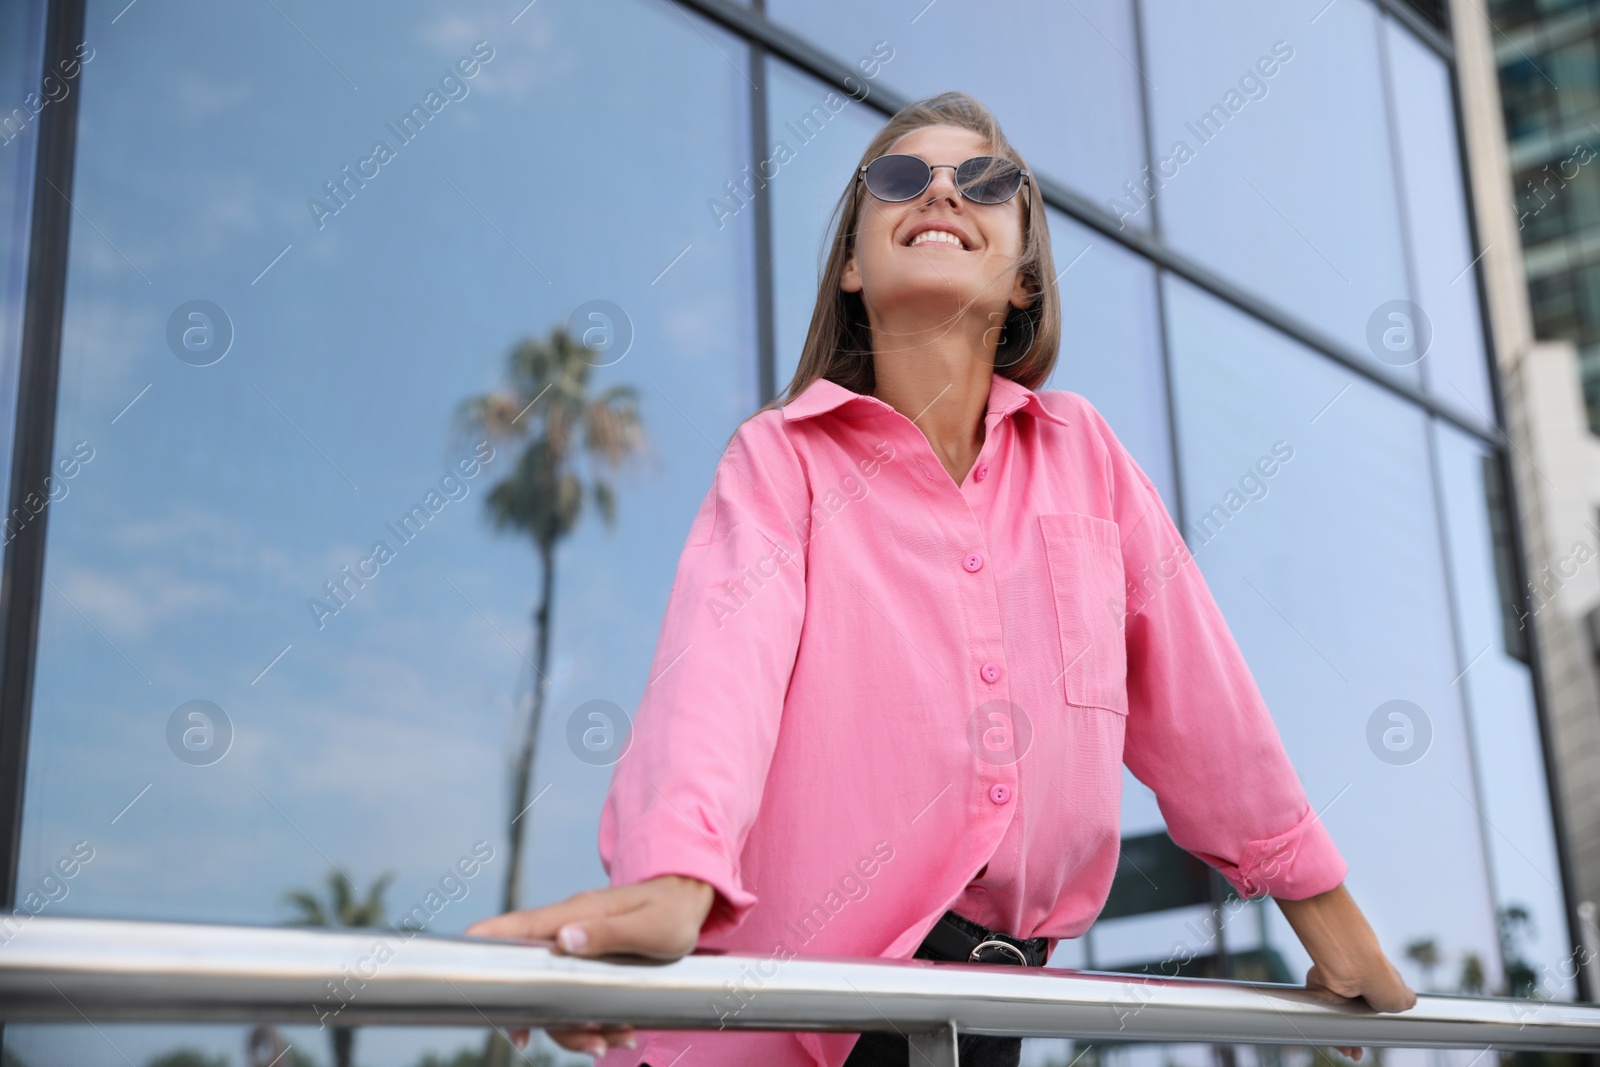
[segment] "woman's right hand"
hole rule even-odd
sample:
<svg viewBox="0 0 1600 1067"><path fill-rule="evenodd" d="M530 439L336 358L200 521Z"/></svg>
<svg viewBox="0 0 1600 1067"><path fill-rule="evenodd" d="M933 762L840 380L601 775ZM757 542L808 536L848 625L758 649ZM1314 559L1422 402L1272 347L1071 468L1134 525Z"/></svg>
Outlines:
<svg viewBox="0 0 1600 1067"><path fill-rule="evenodd" d="M474 923L466 929L465 935L520 940L551 940L555 953L589 957L613 953L641 955L670 961L691 953L716 895L710 884L686 876L666 875L630 885L584 890L557 904L511 912ZM632 1027L589 1027L547 1031L561 1047L601 1057L612 1046L634 1047ZM520 1048L527 1043L528 1029L511 1030L512 1041Z"/></svg>

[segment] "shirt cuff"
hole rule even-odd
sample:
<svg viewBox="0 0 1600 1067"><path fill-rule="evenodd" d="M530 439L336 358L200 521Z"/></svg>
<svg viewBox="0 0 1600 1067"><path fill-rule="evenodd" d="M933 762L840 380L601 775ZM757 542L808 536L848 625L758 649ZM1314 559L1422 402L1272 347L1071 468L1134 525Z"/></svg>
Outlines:
<svg viewBox="0 0 1600 1067"><path fill-rule="evenodd" d="M713 886L715 895L711 908L701 927L701 937L729 932L738 928L758 898L745 888L736 870L727 858L718 853L709 840L662 836L650 841L637 841L629 847L619 849L609 872L612 886L628 885L667 875L676 875L693 878Z"/></svg>
<svg viewBox="0 0 1600 1067"><path fill-rule="evenodd" d="M1316 812L1308 805L1306 812L1292 828L1274 837L1252 841L1246 848L1238 864L1217 863L1217 869L1242 897L1249 899L1267 895L1286 900L1300 900L1334 889L1344 881L1348 866Z"/></svg>

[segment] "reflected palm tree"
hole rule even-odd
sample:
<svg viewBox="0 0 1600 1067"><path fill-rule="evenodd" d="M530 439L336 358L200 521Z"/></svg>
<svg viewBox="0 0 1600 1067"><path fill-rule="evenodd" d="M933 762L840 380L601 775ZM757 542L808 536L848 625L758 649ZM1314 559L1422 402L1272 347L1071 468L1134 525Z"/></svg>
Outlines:
<svg viewBox="0 0 1600 1067"><path fill-rule="evenodd" d="M1404 952L1406 957L1416 963L1423 972L1425 991L1434 991L1433 972L1442 960L1434 938L1423 938L1409 942L1405 947Z"/></svg>
<svg viewBox="0 0 1600 1067"><path fill-rule="evenodd" d="M1498 909L1499 930L1505 967L1505 995L1521 998L1535 997L1538 985L1538 974L1523 953L1525 939L1532 936L1533 919L1527 907L1514 903Z"/></svg>
<svg viewBox="0 0 1600 1067"><path fill-rule="evenodd" d="M1482 958L1478 953L1468 950L1462 953L1460 974L1457 983L1457 988L1460 993L1473 996L1482 995L1486 986L1486 975Z"/></svg>
<svg viewBox="0 0 1600 1067"><path fill-rule="evenodd" d="M342 871L335 868L327 874L327 895L325 899L306 889L291 890L285 894L285 899L298 914L296 918L287 921L286 925L346 929L371 928L386 925L383 893L396 876L391 872L383 874L374 881L364 899L358 897L355 887ZM330 1033L334 1067L352 1067L355 1028L334 1025Z"/></svg>
<svg viewBox="0 0 1600 1067"><path fill-rule="evenodd" d="M644 447L635 387L619 383L591 395L589 381L594 353L558 326L543 340L524 340L508 354L509 385L462 403L462 419L492 439L523 444L512 471L490 490L485 504L496 528L530 537L541 564L541 582L533 617L535 668L529 712L513 769L508 858L502 910L516 910L521 904L521 855L525 835L522 820L530 790L547 682L554 601L554 551L576 526L589 499L608 528L616 524L616 494L606 475Z"/></svg>
<svg viewBox="0 0 1600 1067"><path fill-rule="evenodd" d="M558 326L542 339L525 339L508 354L508 384L503 388L462 402L459 420L493 440L521 446L510 473L490 490L485 503L495 528L529 537L540 560L540 585L533 613L534 673L521 740L512 765L508 831L509 845L501 911L518 910L522 896L522 855L538 738L546 697L554 603L555 549L575 528L589 500L609 529L616 523L616 494L607 476L645 446L635 387L615 384L592 394L589 379L596 353ZM492 1032L484 1057L489 1064L505 1063L509 1047Z"/></svg>

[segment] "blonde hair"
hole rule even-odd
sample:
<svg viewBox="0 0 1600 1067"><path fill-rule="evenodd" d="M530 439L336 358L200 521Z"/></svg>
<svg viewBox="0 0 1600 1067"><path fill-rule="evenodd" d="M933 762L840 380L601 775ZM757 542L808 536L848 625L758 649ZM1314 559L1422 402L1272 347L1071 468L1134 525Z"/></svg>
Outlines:
<svg viewBox="0 0 1600 1067"><path fill-rule="evenodd" d="M860 168L883 154L905 135L927 126L950 125L976 132L988 144L990 153L1029 169L987 108L966 93L948 92L909 104L896 113L869 143L832 213L831 222L836 224L832 245L820 274L817 301L797 369L786 389L759 410L763 411L792 401L818 378L826 378L857 393L871 393L876 385L870 330L861 294L842 291L839 285L854 242L863 200L869 195L857 177ZM995 354L995 372L1035 390L1049 378L1057 358L1060 338L1060 308L1044 204L1035 180L1023 184L1023 247L1016 264L1034 298L1028 308L1011 307L1004 323L1003 339Z"/></svg>

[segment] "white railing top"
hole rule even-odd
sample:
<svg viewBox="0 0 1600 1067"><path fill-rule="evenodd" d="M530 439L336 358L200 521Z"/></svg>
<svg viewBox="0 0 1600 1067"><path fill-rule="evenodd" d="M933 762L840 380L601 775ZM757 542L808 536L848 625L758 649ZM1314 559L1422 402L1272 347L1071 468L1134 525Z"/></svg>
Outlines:
<svg viewBox="0 0 1600 1067"><path fill-rule="evenodd" d="M1081 1039L1287 1044L1600 1050L1600 1006L1425 994L1406 1013L1382 1014L1286 985L1122 975L1084 971L834 957L773 958L701 953L668 963L618 958L591 960L552 953L544 946L373 929L355 931L42 917L1 932L0 1021L260 1021L336 1025L545 1025L561 1023L628 1023L642 1029L935 1030Z"/></svg>

